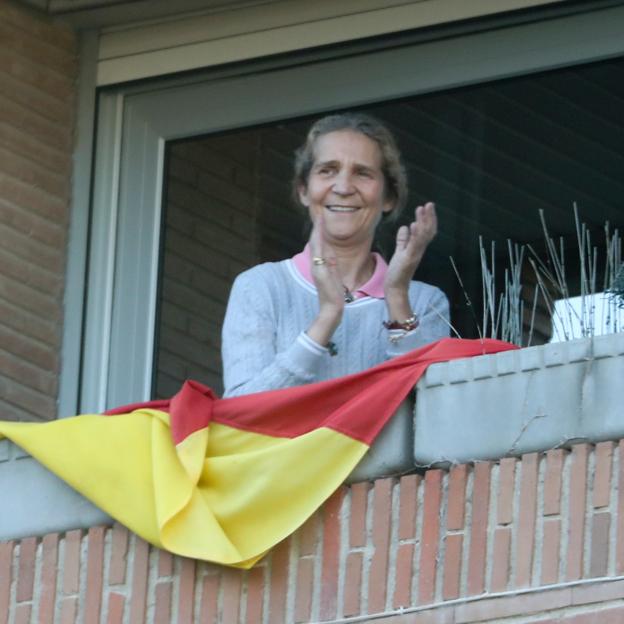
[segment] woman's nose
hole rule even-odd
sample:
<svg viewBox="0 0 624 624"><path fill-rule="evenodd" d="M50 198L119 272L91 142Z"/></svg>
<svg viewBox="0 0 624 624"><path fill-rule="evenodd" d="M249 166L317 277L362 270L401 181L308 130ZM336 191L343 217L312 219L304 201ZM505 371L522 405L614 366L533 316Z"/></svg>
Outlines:
<svg viewBox="0 0 624 624"><path fill-rule="evenodd" d="M334 179L333 190L336 194L346 195L353 193L353 184L351 176L348 172L343 170L336 175Z"/></svg>

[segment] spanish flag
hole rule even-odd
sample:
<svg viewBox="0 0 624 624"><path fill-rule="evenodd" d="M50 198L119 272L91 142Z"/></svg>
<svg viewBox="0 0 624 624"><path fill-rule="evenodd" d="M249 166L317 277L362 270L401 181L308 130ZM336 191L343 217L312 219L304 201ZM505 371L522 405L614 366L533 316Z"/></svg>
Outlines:
<svg viewBox="0 0 624 624"><path fill-rule="evenodd" d="M190 380L172 399L128 406L102 415L83 415L42 424L0 422L0 438L6 436L110 515L152 544L180 555L248 569L272 547L298 528L343 482L430 363L512 349L512 345L498 341L444 339L360 373L315 384L219 400L210 389Z"/></svg>

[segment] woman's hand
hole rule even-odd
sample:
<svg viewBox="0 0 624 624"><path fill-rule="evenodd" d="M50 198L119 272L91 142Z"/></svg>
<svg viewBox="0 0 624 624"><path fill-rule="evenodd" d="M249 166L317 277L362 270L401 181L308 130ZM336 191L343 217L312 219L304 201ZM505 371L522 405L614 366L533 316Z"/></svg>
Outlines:
<svg viewBox="0 0 624 624"><path fill-rule="evenodd" d="M312 275L317 291L319 303L319 314L312 324L306 331L309 337L321 345L326 345L330 340L333 333L340 323L344 308L344 288L339 274L335 256L330 246L324 241L323 232L323 214L317 216L314 222L310 238L310 246L312 263L311 268Z"/></svg>
<svg viewBox="0 0 624 624"><path fill-rule="evenodd" d="M437 234L437 219L434 203L429 202L424 205L416 207L415 220L408 226L401 226L397 232L395 252L389 264L384 283L384 291L390 319L402 321L410 317L412 312L408 297L409 285L414 273L421 261L429 244Z"/></svg>

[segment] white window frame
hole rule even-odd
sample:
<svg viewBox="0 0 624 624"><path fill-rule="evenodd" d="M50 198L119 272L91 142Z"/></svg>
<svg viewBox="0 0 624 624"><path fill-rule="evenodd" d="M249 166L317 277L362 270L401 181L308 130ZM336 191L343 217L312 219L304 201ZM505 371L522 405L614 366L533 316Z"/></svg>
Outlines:
<svg viewBox="0 0 624 624"><path fill-rule="evenodd" d="M181 77L154 84L107 89L99 95L86 304L84 308L66 311L68 317L84 318L78 410L97 412L111 406L150 398L152 382L161 228L162 177L166 141L323 112L331 109L346 108L624 55L624 6L612 6L582 13L438 39L311 62L270 67L242 66L234 71L219 70L206 77ZM79 386L62 372L61 387Z"/></svg>

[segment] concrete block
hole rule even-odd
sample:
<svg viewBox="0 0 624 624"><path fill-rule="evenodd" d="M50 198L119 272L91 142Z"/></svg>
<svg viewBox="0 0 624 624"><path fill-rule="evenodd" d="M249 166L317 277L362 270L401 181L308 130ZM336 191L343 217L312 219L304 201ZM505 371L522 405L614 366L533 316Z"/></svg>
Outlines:
<svg viewBox="0 0 624 624"><path fill-rule="evenodd" d="M603 336L566 343L552 344L487 356L493 360L497 374L486 378L481 372L483 357L473 358L475 378L468 382L442 386L432 386L422 382L418 383L414 422L414 456L416 465L440 465L498 458L545 450L579 440L594 442L624 437L624 408L616 392L624 376L624 356L618 353L624 334ZM437 376L449 375L451 362L438 364ZM590 356L597 352L602 355L598 358Z"/></svg>

